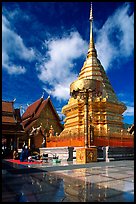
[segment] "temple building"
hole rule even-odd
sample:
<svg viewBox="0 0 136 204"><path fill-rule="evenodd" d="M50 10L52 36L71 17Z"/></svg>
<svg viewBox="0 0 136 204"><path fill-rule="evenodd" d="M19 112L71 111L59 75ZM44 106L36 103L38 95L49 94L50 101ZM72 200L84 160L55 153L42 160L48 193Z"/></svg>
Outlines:
<svg viewBox="0 0 136 204"><path fill-rule="evenodd" d="M3 99L2 104L2 148L5 149L5 147L8 151L9 152L16 148L19 148L19 144L23 137L24 138L25 136L25 132L21 124L21 120L20 109L14 109L14 101L4 101ZM7 156L9 156L8 154Z"/></svg>
<svg viewBox="0 0 136 204"><path fill-rule="evenodd" d="M133 145L133 137L130 142L130 136L123 128L123 117L122 115L126 109L125 104L119 101L100 61L97 57L97 52L95 46L93 35L93 23L92 6L91 4L90 15L90 41L87 56L82 68L77 79L71 83L70 88L70 98L67 105L62 108L62 113L66 116L65 120L64 129L59 136L59 140L51 142L54 147L56 142L56 146L85 146L87 147L92 145L101 146L111 145L112 146L123 146L121 145L129 146Z"/></svg>
<svg viewBox="0 0 136 204"><path fill-rule="evenodd" d="M28 106L26 110L22 116L22 124L27 135L27 141L26 141L28 146L36 148L45 147L47 146L47 141L49 144L51 136L56 136L60 134L63 129L63 125L61 124L59 116L56 111L51 101L50 97L48 97L45 101L43 97L42 95L42 97L30 105Z"/></svg>

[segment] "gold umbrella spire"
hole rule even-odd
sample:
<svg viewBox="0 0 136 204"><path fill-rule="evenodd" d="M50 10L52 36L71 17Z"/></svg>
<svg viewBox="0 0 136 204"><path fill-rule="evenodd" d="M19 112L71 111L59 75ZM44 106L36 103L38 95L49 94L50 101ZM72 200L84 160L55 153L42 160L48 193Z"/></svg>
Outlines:
<svg viewBox="0 0 136 204"><path fill-rule="evenodd" d="M91 1L90 15L90 19L89 17L90 23L90 43L88 53L88 57L93 56L91 55L95 56L97 55L96 52L94 43L93 34L93 14L92 3Z"/></svg>
<svg viewBox="0 0 136 204"><path fill-rule="evenodd" d="M93 26L92 28L93 24L93 20L92 9L92 2L91 2L90 15L90 20L89 18L90 22L90 43L93 38Z"/></svg>
<svg viewBox="0 0 136 204"><path fill-rule="evenodd" d="M92 2L91 2L90 15L90 20L94 21L93 20L92 9Z"/></svg>

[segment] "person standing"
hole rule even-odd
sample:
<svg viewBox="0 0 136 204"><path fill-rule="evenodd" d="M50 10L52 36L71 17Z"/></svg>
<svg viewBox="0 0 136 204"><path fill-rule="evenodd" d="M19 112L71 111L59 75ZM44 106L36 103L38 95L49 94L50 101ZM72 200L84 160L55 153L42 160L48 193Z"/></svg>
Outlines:
<svg viewBox="0 0 136 204"><path fill-rule="evenodd" d="M22 146L22 150L20 156L20 160L22 163L25 159L25 151L23 147Z"/></svg>
<svg viewBox="0 0 136 204"><path fill-rule="evenodd" d="M45 147L45 142L46 142L44 137L43 136L42 147Z"/></svg>
<svg viewBox="0 0 136 204"><path fill-rule="evenodd" d="M25 146L25 151L24 149L25 156L25 160L28 160L29 154L28 146Z"/></svg>
<svg viewBox="0 0 136 204"><path fill-rule="evenodd" d="M13 152L13 159L18 159L19 157L18 158L19 154L18 156L18 151L16 147Z"/></svg>

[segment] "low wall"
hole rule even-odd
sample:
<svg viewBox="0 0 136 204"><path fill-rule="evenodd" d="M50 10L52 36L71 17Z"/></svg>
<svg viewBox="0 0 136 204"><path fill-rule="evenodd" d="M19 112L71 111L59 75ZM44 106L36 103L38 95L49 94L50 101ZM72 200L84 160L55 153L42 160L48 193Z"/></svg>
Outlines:
<svg viewBox="0 0 136 204"><path fill-rule="evenodd" d="M97 148L97 157L98 161L101 160L107 161L112 160L117 160L130 159L134 159L134 148L132 147L110 147L108 146L104 147L100 146L98 147ZM40 150L40 154L44 154L42 153L48 154L48 157L53 158L53 155L59 156L59 159L63 160L72 161L74 159L76 159L76 150L80 148L80 149L85 147L81 146L83 147L79 146L81 147L59 147L43 148L39 148Z"/></svg>
<svg viewBox="0 0 136 204"><path fill-rule="evenodd" d="M111 158L117 159L115 160L120 159L122 159L120 160L125 159L134 159L134 148L128 147L109 147L108 150L108 156L109 160Z"/></svg>
<svg viewBox="0 0 136 204"><path fill-rule="evenodd" d="M98 159L103 159L104 161L117 160L130 159L134 159L134 148L132 147L111 147L108 146L104 147L97 147L98 157Z"/></svg>
<svg viewBox="0 0 136 204"><path fill-rule="evenodd" d="M40 150L40 154L41 156L44 152L44 154L48 154L48 157L53 158L53 155L59 156L59 159L63 160L72 161L73 159L73 151L74 147L53 147L49 148L39 148Z"/></svg>

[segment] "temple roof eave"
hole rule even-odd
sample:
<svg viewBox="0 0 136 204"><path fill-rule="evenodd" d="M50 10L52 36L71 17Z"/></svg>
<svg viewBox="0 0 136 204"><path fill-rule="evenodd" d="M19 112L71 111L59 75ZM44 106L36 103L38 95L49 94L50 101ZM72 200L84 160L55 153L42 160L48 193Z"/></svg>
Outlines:
<svg viewBox="0 0 136 204"><path fill-rule="evenodd" d="M98 86L101 85L102 87L102 82L98 80L89 78L82 78L84 79L79 79L75 80L72 84L71 82L70 89L70 93L73 94L71 93L78 91L76 92L81 91L82 91L87 89L91 91L93 91L101 87Z"/></svg>

